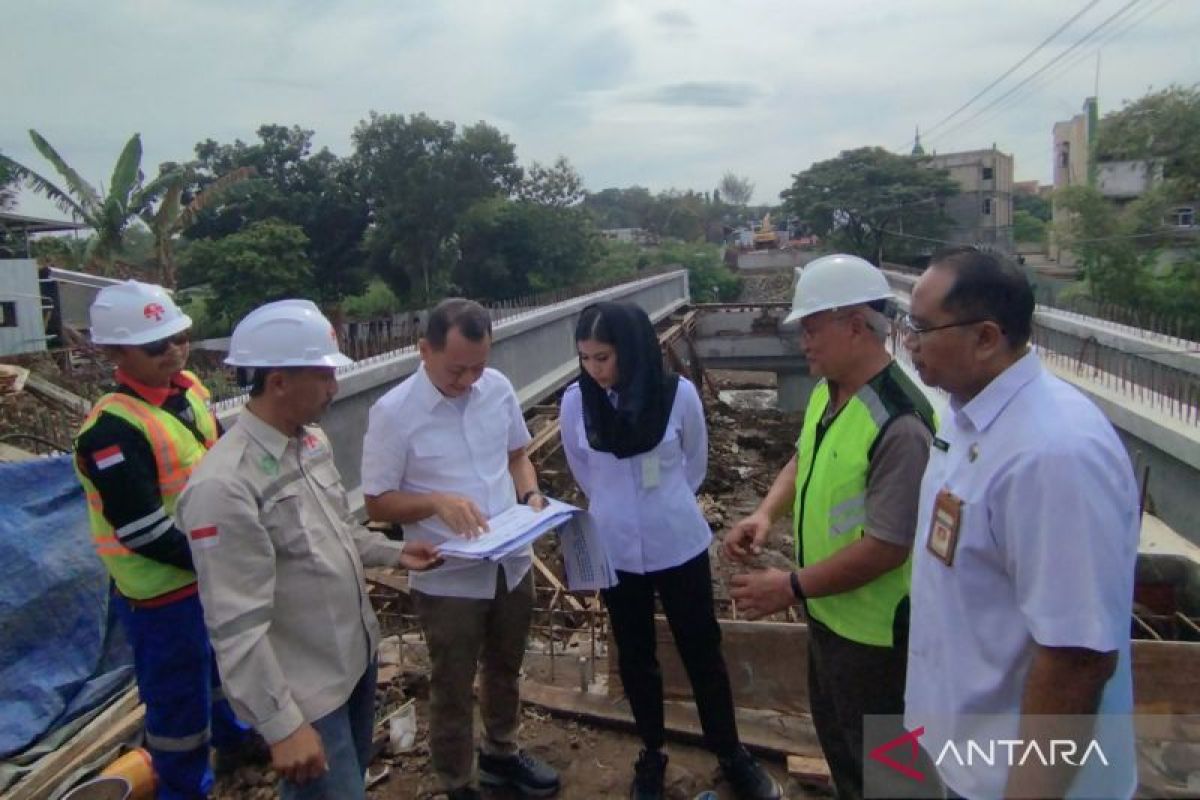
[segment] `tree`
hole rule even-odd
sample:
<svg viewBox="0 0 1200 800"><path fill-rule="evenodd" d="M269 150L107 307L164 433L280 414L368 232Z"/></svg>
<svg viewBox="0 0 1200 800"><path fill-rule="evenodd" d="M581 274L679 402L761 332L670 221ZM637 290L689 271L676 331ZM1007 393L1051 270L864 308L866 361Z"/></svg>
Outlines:
<svg viewBox="0 0 1200 800"><path fill-rule="evenodd" d="M99 191L81 177L35 129L28 131L36 149L54 167L65 183L65 188L61 188L36 172L6 156L0 155L0 164L52 201L63 211L85 223L95 231L84 257L85 267L105 273L112 272L124 250L124 235L128 227L160 197L179 176L173 172L165 172L146 184L141 169L142 147L140 136L135 133L125 145L114 167L107 194L102 197Z"/></svg>
<svg viewBox="0 0 1200 800"><path fill-rule="evenodd" d="M1051 203L1045 198L1037 194L1014 193L1013 198L1014 214L1018 212L1025 212L1037 219L1047 223L1051 221L1052 217Z"/></svg>
<svg viewBox="0 0 1200 800"><path fill-rule="evenodd" d="M922 240L942 237L950 224L943 210L944 201L958 192L958 187L946 171L930 168L928 159L896 155L876 146L842 152L837 158L813 164L809 169L795 175L792 187L781 193L786 210L796 215L813 233L863 257L874 259L880 256L898 258L929 245Z"/></svg>
<svg viewBox="0 0 1200 800"><path fill-rule="evenodd" d="M1014 211L1013 223L1014 241L1022 243L1031 243L1044 244L1047 232L1047 224L1039 218L1024 210Z"/></svg>
<svg viewBox="0 0 1200 800"><path fill-rule="evenodd" d="M208 283L215 302L208 303L210 314L230 327L255 307L269 301L291 297L312 297L315 293L314 271L307 255L308 240L301 228L279 220L255 221L241 231L216 240L201 240L194 242L187 252L185 269L192 283Z"/></svg>
<svg viewBox="0 0 1200 800"><path fill-rule="evenodd" d="M222 183L225 176L252 169L255 177L229 187L196 212L183 234L190 239L217 239L241 231L255 222L278 219L301 228L307 240L306 255L316 279L312 297L338 316L341 299L364 291L368 276L363 240L369 222L368 202L358 183L353 164L324 148L313 153L312 144L313 130L270 124L257 128L258 142L221 144L209 139L196 145L193 177L181 195L181 203L194 203Z"/></svg>
<svg viewBox="0 0 1200 800"><path fill-rule="evenodd" d="M590 270L602 253L599 237L587 214L581 210L494 197L477 202L461 219L457 233L461 258L452 273L456 288L467 296L501 299L531 292L576 285L585 280Z"/></svg>
<svg viewBox="0 0 1200 800"><path fill-rule="evenodd" d="M1163 161L1165 181L1174 188L1175 199L1193 199L1200 194L1200 83L1186 88L1175 85L1127 103L1122 109L1105 115L1098 128L1097 157L1099 161L1157 159Z"/></svg>
<svg viewBox="0 0 1200 800"><path fill-rule="evenodd" d="M457 132L455 123L435 121L422 113L408 116L371 113L368 119L359 123L352 136L355 152L353 158L358 180L370 204L372 227L366 241L369 264L400 298L415 297L420 304L427 304L447 286L451 268L458 259L458 243L455 236L462 216L478 201L493 197L508 197L518 188L522 175L512 143L496 129L481 122Z"/></svg>
<svg viewBox="0 0 1200 800"><path fill-rule="evenodd" d="M564 208L576 205L586 197L582 179L574 168L565 157L559 156L551 167L545 167L534 161L526 172L517 189L517 199L542 205Z"/></svg>
<svg viewBox="0 0 1200 800"><path fill-rule="evenodd" d="M625 188L607 188L597 193L589 193L584 197L582 205L592 217L597 227L601 229L636 228L647 228L651 212L655 204L655 198L648 189L638 186Z"/></svg>
<svg viewBox="0 0 1200 800"><path fill-rule="evenodd" d="M717 202L722 199L727 203L737 206L743 206L748 205L753 196L755 185L747 178L738 176L731 172L726 172L719 183L717 190L720 193Z"/></svg>

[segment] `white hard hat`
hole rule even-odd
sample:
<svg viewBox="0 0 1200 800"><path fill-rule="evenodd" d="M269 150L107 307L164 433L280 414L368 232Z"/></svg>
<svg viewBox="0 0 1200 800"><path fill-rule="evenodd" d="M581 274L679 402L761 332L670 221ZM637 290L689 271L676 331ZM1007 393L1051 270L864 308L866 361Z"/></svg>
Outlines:
<svg viewBox="0 0 1200 800"><path fill-rule="evenodd" d="M121 283L106 286L98 292L89 310L92 342L103 345L140 345L164 339L186 330L192 326L192 319L180 310L165 289L157 285L128 280Z"/></svg>
<svg viewBox="0 0 1200 800"><path fill-rule="evenodd" d="M281 367L298 366L337 367L353 364L352 360L339 351L336 333L330 322L310 300L290 299L265 304L252 311L238 323L232 334L229 353L224 363L238 367Z"/></svg>
<svg viewBox="0 0 1200 800"><path fill-rule="evenodd" d="M783 324L791 324L807 316L826 310L863 304L880 300L893 299L894 295L883 273L867 261L859 257L845 254L834 254L815 259L803 268L798 268L792 309Z"/></svg>

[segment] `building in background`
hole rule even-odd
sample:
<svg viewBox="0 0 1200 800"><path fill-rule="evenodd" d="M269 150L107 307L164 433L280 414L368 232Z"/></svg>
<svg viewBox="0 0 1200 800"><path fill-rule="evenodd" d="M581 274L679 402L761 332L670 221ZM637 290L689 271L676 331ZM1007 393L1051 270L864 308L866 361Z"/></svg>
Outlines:
<svg viewBox="0 0 1200 800"><path fill-rule="evenodd" d="M946 213L954 222L948 238L953 243L994 249L1006 254L1014 253L1013 227L1014 160L1011 155L1001 152L994 146L990 149L931 155L929 159L930 166L946 170L959 187L959 194L947 200L944 207Z"/></svg>

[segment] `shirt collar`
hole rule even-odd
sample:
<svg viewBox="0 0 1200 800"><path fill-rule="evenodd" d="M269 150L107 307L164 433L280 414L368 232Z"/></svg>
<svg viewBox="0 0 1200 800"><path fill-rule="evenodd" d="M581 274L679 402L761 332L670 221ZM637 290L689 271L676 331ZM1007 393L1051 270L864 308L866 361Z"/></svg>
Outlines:
<svg viewBox="0 0 1200 800"><path fill-rule="evenodd" d="M244 407L239 417L238 425L244 427L248 435L273 457L278 461L282 458L292 437L287 436L255 415L248 407Z"/></svg>
<svg viewBox="0 0 1200 800"><path fill-rule="evenodd" d="M981 432L987 429L1022 388L1041 373L1042 366L1035 352L1031 348L1026 354L1008 367L971 400L955 409L956 414L966 418L976 430Z"/></svg>
<svg viewBox="0 0 1200 800"><path fill-rule="evenodd" d="M420 364L412 377L416 381L414 389L423 410L430 413L440 402L448 402L453 399L446 396L432 383L423 364ZM472 396L479 391L479 380L470 386L466 396Z"/></svg>
<svg viewBox="0 0 1200 800"><path fill-rule="evenodd" d="M149 386L135 379L119 368L115 371L115 378L118 383L131 389L140 397L147 402L156 406L162 406L170 396L178 392L184 391L193 385L193 381L182 372L175 373L171 378L168 385L163 387L155 387Z"/></svg>

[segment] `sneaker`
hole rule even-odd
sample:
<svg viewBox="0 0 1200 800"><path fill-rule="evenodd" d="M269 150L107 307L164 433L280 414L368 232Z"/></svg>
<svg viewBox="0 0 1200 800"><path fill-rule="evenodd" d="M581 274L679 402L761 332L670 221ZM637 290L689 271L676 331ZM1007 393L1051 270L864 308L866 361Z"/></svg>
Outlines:
<svg viewBox="0 0 1200 800"><path fill-rule="evenodd" d="M661 800L665 797L664 782L665 771L668 758L666 754L659 750L652 751L643 749L634 768L634 779L631 786L630 793L631 800Z"/></svg>
<svg viewBox="0 0 1200 800"><path fill-rule="evenodd" d="M490 786L512 786L528 797L550 797L560 790L560 779L556 770L544 762L521 750L514 755L505 757L488 755L480 752L478 762L480 783Z"/></svg>
<svg viewBox="0 0 1200 800"><path fill-rule="evenodd" d="M719 760L720 766L726 778L733 787L735 795L741 800L779 800L782 796L782 789L778 782L755 760L743 746L739 746L733 757Z"/></svg>
<svg viewBox="0 0 1200 800"><path fill-rule="evenodd" d="M448 791L446 794L448 800L482 800L482 795L478 790L470 786L466 786Z"/></svg>

